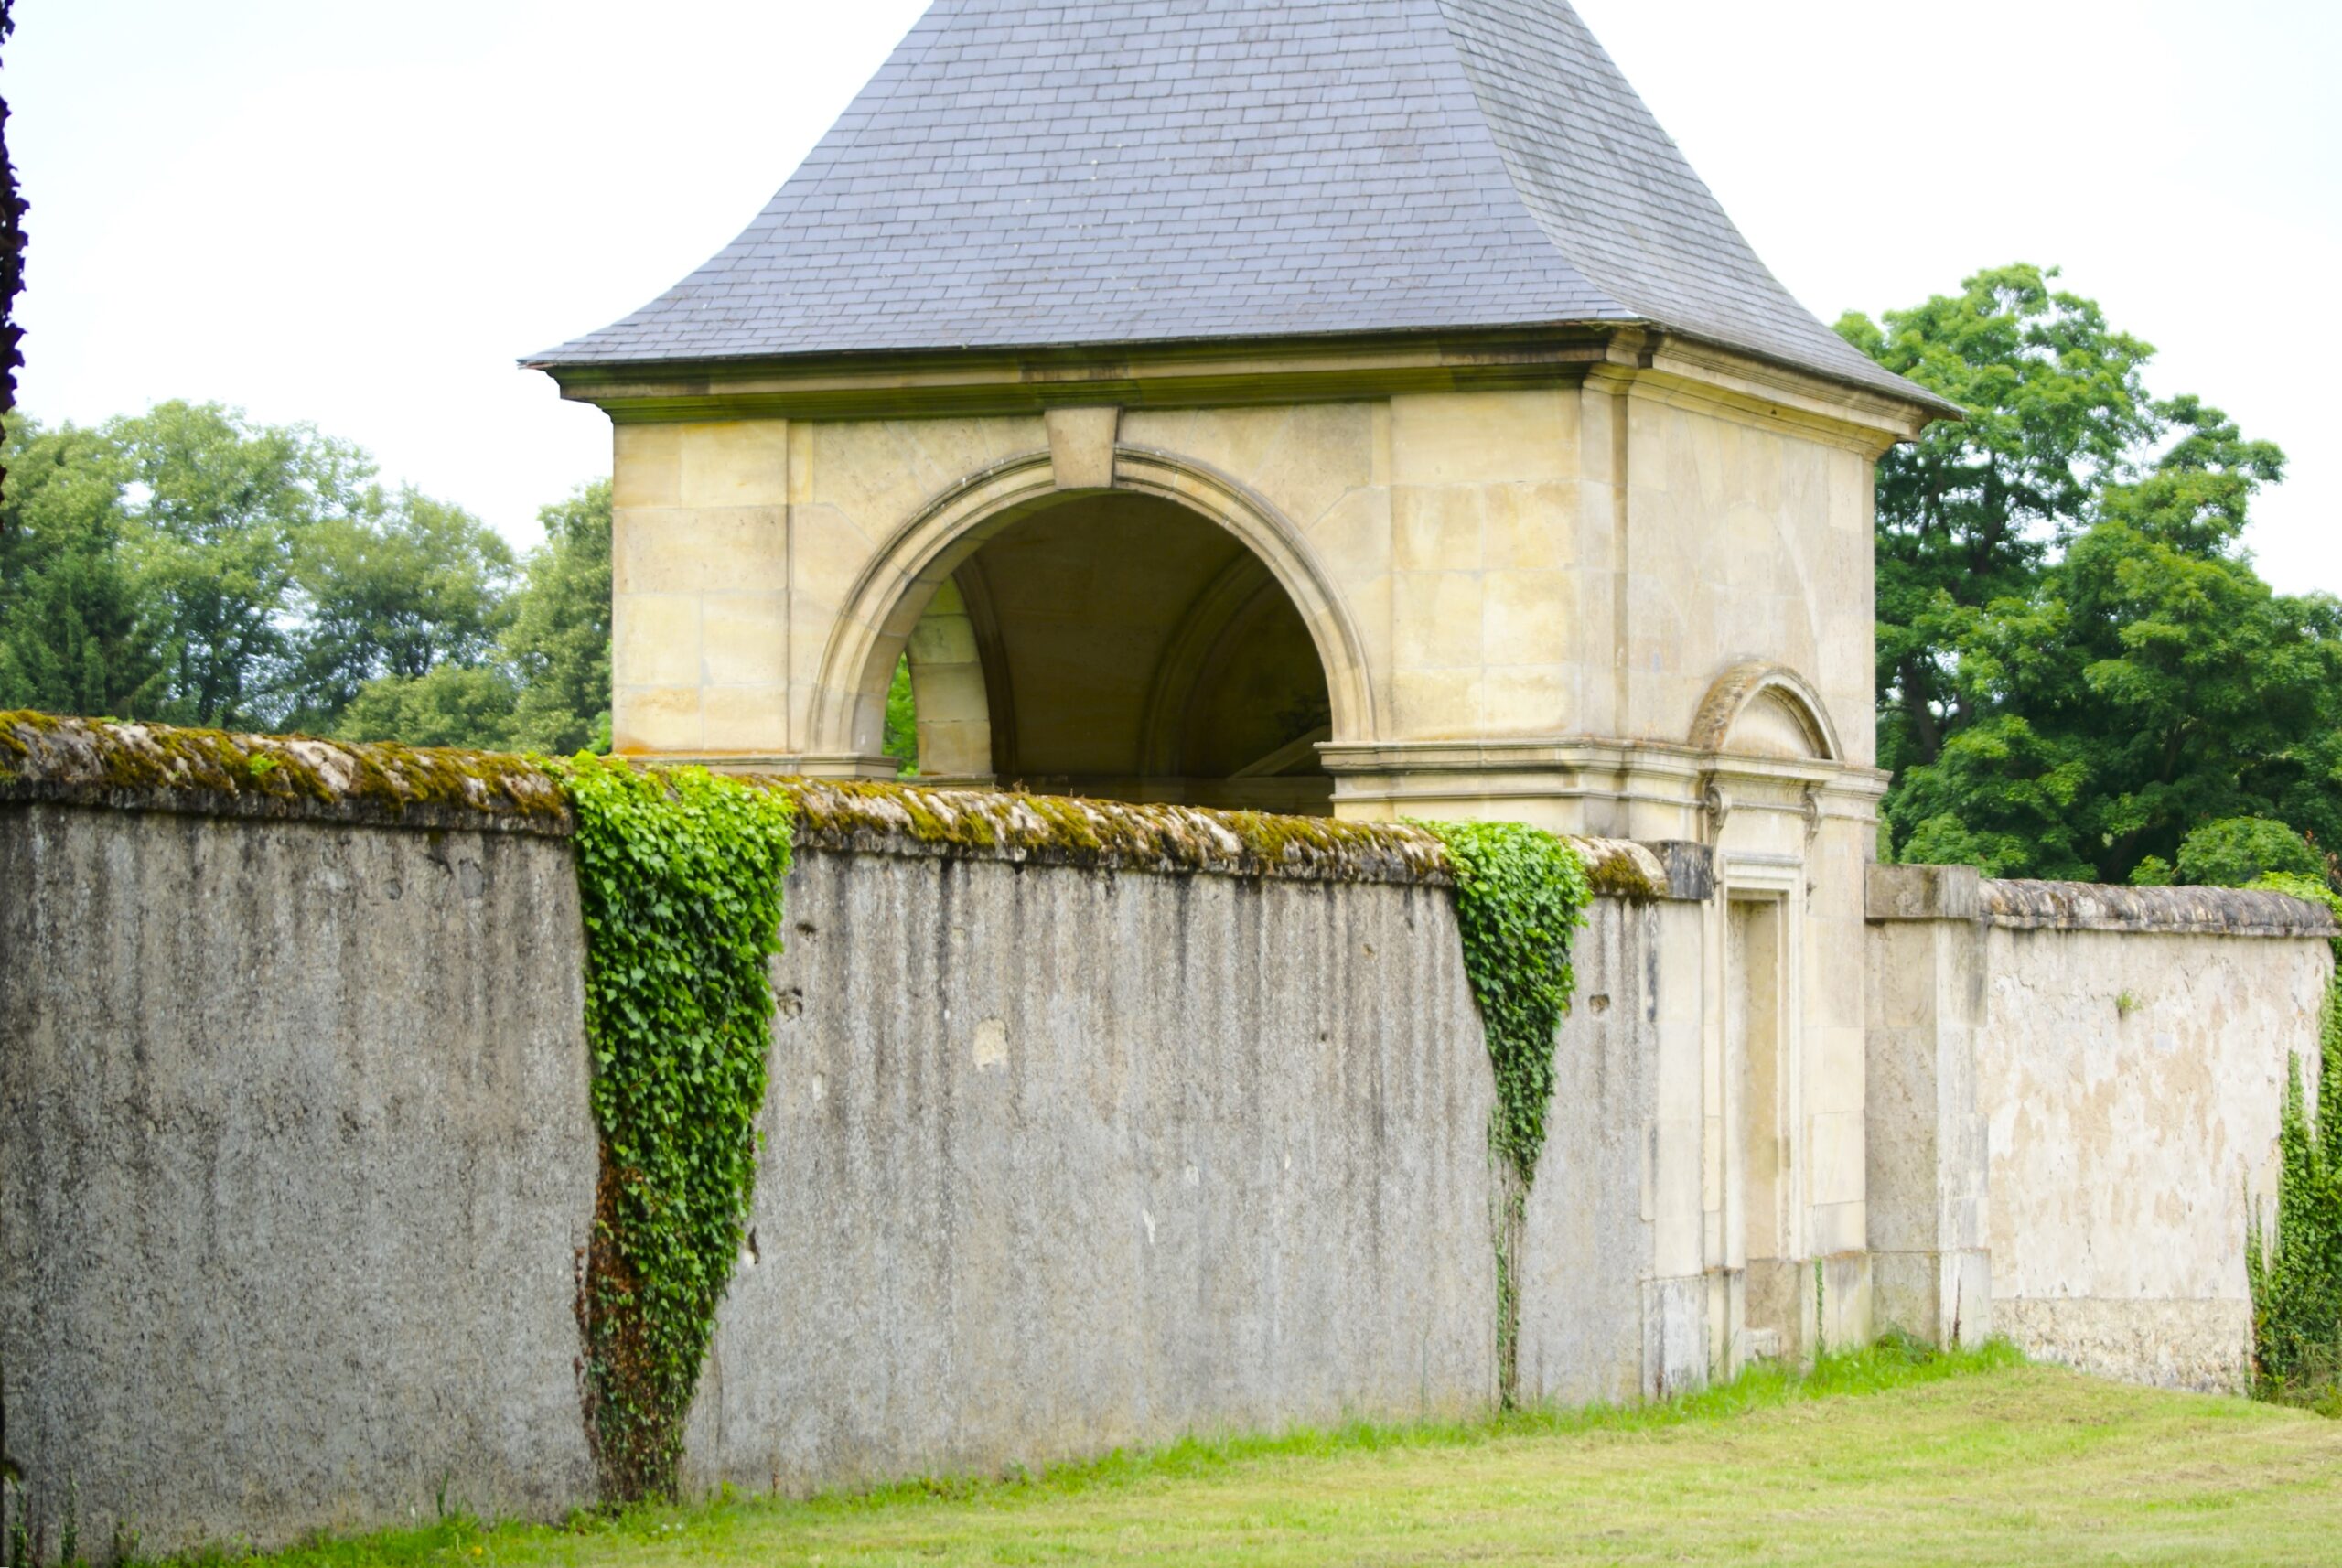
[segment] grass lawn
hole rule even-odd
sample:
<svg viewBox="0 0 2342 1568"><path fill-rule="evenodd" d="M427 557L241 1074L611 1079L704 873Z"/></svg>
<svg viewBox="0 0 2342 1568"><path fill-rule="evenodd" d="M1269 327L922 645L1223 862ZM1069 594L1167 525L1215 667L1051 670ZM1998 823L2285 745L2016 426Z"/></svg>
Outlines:
<svg viewBox="0 0 2342 1568"><path fill-rule="evenodd" d="M823 1564L1614 1563L2342 1563L2342 1422L2248 1402L2127 1388L2023 1362L2004 1349L1924 1361L1884 1348L1831 1359L1806 1380L1761 1369L1728 1387L1647 1411L1522 1414L1465 1427L1377 1428L1185 1444L1153 1456L1119 1456L1031 1480L916 1486L814 1502L725 1501L543 1528L448 1523L422 1531L321 1545L268 1561L284 1568L355 1568L360 1564Z"/></svg>

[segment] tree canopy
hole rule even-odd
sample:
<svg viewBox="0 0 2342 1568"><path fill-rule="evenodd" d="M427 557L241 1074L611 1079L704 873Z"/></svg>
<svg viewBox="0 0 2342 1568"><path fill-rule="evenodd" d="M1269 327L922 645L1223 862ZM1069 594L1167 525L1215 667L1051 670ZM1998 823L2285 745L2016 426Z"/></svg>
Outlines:
<svg viewBox="0 0 2342 1568"><path fill-rule="evenodd" d="M338 736L570 751L607 740L610 496L605 480L542 512L548 540L524 562L472 514L410 489L385 489L363 450L302 425L265 426L217 405L171 403L92 427L7 421L0 526L0 704L220 726L301 730Z"/></svg>
<svg viewBox="0 0 2342 1568"><path fill-rule="evenodd" d="M1877 490L1879 763L1896 774L1885 808L1885 848L1899 860L1973 863L1998 875L2154 882L2182 875L2188 835L2212 822L2260 819L2306 840L2320 861L2342 844L2342 608L2330 596L2279 596L2259 577L2241 542L2253 495L2283 477L2284 456L2193 394L2155 401L2144 390L2151 347L2111 327L2096 303L2055 288L2056 271L2018 264L1976 274L1961 291L1884 317L1845 317L1839 331L1883 363L1962 403L1970 417L1939 424L1880 462Z"/></svg>

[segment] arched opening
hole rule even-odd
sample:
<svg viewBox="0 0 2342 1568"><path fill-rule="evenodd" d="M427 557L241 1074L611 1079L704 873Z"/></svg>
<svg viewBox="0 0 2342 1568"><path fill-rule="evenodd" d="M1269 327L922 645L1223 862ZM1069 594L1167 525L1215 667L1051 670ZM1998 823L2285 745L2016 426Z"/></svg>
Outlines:
<svg viewBox="0 0 2342 1568"><path fill-rule="evenodd" d="M943 782L992 782L1052 793L1320 814L1331 811L1332 784L1316 748L1331 736L1332 708L1326 671L1305 618L1267 565L1233 533L1189 508L1163 498L1118 490L1053 496L1006 513L937 584L903 644L921 776Z"/></svg>

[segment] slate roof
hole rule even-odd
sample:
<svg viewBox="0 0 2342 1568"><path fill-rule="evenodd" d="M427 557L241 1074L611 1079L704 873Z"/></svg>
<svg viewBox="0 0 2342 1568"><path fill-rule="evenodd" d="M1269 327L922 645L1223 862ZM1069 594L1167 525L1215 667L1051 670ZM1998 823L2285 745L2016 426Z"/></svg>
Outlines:
<svg viewBox="0 0 2342 1568"><path fill-rule="evenodd" d="M1939 402L1852 349L1794 301L1767 271L1565 0L937 0L805 161L740 237L674 288L618 323L526 360L543 368L972 348L1004 349L1640 320L1931 405Z"/></svg>

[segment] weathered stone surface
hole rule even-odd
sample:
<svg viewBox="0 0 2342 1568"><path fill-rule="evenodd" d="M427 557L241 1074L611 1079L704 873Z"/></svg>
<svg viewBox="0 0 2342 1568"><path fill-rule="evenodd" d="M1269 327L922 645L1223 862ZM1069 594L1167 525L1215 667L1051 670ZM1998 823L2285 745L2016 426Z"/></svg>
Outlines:
<svg viewBox="0 0 2342 1568"><path fill-rule="evenodd" d="M1660 1058L1653 981L1659 917L1649 908L1606 900L1595 905L1572 951L1579 992L1555 1049L1556 1086L1536 1179L1530 1187L1520 1263L1520 1386L1522 1398L1571 1404L1638 1399L1667 1358L1651 1361L1653 1326L1645 1322L1647 1283L1653 1279Z"/></svg>
<svg viewBox="0 0 2342 1568"><path fill-rule="evenodd" d="M1983 880L1959 867L1872 867L1869 878L1869 1236L1883 1319L1934 1338L1971 1337L1989 1325L2035 1354L2108 1375L2197 1388L2238 1387L2248 1373L2250 1309L2245 1257L2251 1203L2274 1199L2276 1136L2289 1058L2313 1059L2330 966L2330 917L2318 906L2276 895L2213 888L2140 889Z"/></svg>
<svg viewBox="0 0 2342 1568"><path fill-rule="evenodd" d="M2202 886L2122 887L2079 883L1989 879L1981 885L1981 913L1991 924L2004 928L2112 930L2251 936L2333 936L2337 929L2333 915L2317 904L2274 892Z"/></svg>
<svg viewBox="0 0 2342 1568"><path fill-rule="evenodd" d="M592 1482L575 1388L574 1256L591 1218L596 1149L586 1106L578 907L567 844L509 832L434 832L0 803L0 1308L7 1444L51 1530L69 1477L79 1489L83 1541L103 1543L120 1520L154 1552L241 1537L274 1544L313 1530L381 1527L430 1516L435 1498L483 1514L553 1515L587 1496Z"/></svg>
<svg viewBox="0 0 2342 1568"><path fill-rule="evenodd" d="M1494 1089L1447 893L1423 886L1131 876L986 862L839 854L802 852L789 887L789 929L750 1262L736 1275L692 1426L689 1469L695 1481L796 1490L916 1474L998 1469L1207 1431L1470 1412L1493 1398L1496 1305L1488 1139Z"/></svg>
<svg viewBox="0 0 2342 1568"><path fill-rule="evenodd" d="M555 781L533 763L518 757L375 743L355 744L69 717L17 710L0 714L0 801L44 800L201 814L383 823L414 827L510 831L566 835L571 826L566 799Z"/></svg>
<svg viewBox="0 0 2342 1568"><path fill-rule="evenodd" d="M2210 1392L2241 1392L2248 1383L2252 1311L2249 1302L2231 1295L2210 1299L2184 1298L2004 1297L1993 1302L1994 1329L2029 1354L2101 1377Z"/></svg>
<svg viewBox="0 0 2342 1568"><path fill-rule="evenodd" d="M2250 939L2128 929L1991 929L1982 936L1983 1009L1976 1032L1977 1104L1990 1124L1989 1230L1995 1323L2036 1353L2135 1380L2222 1387L2241 1380L2247 1356L2245 1252L2251 1194L2273 1202L2277 1169L2275 1143L2289 1054L2313 1052L2332 957L2322 935ZM2206 1328L2156 1349L2154 1324L2230 1326L2217 1356Z"/></svg>

